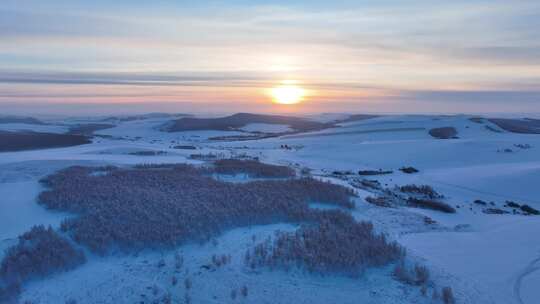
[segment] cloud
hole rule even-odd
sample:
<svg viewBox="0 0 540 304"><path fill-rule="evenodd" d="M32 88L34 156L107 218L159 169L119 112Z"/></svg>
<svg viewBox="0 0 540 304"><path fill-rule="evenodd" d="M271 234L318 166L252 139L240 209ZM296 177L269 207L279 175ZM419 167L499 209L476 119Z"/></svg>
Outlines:
<svg viewBox="0 0 540 304"><path fill-rule="evenodd" d="M253 72L192 72L172 75L164 74L140 73L74 72L12 72L4 71L0 73L0 83L29 84L90 85L119 85L142 86L210 86L233 85L245 82L249 82L254 83L269 80L268 75L265 77L259 73Z"/></svg>
<svg viewBox="0 0 540 304"><path fill-rule="evenodd" d="M457 90L453 91L447 90L438 90L434 91L403 91L401 98L403 99L428 101L434 103L445 103L450 105L464 103L471 104L484 105L489 104L493 105L500 104L530 104L535 106L534 111L540 111L540 90L532 91L517 91L499 90L461 91Z"/></svg>
<svg viewBox="0 0 540 304"><path fill-rule="evenodd" d="M14 87L14 91L3 91L2 99L44 96L66 98L88 98L92 92L81 93L73 87L123 87L125 98L132 98L133 93L125 87L146 88L137 92L142 97L161 96L153 91L164 90L174 98L174 87L203 90L218 96L218 88L262 88L284 79L292 78L301 80L324 96L341 99L370 96L385 96L399 99L426 99L450 104L464 100L486 105L490 99L494 104L521 99L534 103L538 86L533 83L540 78L540 5L537 1L465 1L437 2L421 0L349 1L254 1L240 0L191 3L163 0L149 4L142 1L70 1L4 0L0 6L0 64L5 70L0 72L0 82ZM121 88L113 92L99 92L101 98L122 96ZM58 90L62 86L72 88L68 96ZM448 87L458 91L445 91Z"/></svg>
<svg viewBox="0 0 540 304"><path fill-rule="evenodd" d="M455 60L489 64L512 65L540 65L540 43L539 45L527 46L487 46L463 48L455 48L440 52Z"/></svg>
<svg viewBox="0 0 540 304"><path fill-rule="evenodd" d="M132 35L141 29L138 24L134 22L130 22L126 19L113 18L102 16L97 16L85 14L45 13L28 11L4 10L0 7L0 35L5 39L9 38L48 37L79 37L84 36L89 37L109 37L114 36L119 37Z"/></svg>

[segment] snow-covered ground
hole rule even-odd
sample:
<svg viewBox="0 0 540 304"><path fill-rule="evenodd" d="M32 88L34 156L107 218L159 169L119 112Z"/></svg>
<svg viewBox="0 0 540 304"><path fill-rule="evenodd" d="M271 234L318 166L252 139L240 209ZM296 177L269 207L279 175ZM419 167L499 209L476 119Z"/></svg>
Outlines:
<svg viewBox="0 0 540 304"><path fill-rule="evenodd" d="M426 303L418 290L411 290L399 282L387 279L391 270L387 267L368 271L360 278L338 277L328 277L307 274L299 271L254 271L244 265L244 251L254 244L253 236L262 241L276 230L291 231L296 227L291 225L274 224L272 225L251 227L231 230L214 241L201 245L197 244L185 245L177 251L153 252L142 252L136 255L95 258L76 270L54 276L47 280L37 281L28 285L22 299L46 303L59 303L71 299L75 300L79 303L135 303L141 301L151 303L156 299L161 299L166 293L170 293L173 299L179 299L182 304L186 294L191 298L192 303L322 303L397 303ZM212 255L231 254L231 262L218 268L212 267ZM180 252L184 258L184 266L178 270L174 266L174 252ZM240 296L240 290L245 285L248 290L248 297ZM231 298L231 293L235 289L238 293L236 301ZM185 283L186 278L192 282L192 288L186 288ZM178 283L173 286L172 277L177 277ZM164 266L158 267L161 260L165 262Z"/></svg>
<svg viewBox="0 0 540 304"><path fill-rule="evenodd" d="M202 163L190 158L190 154L243 155L256 156L265 162L310 168L315 175L326 176L334 170L393 170L392 174L367 177L378 180L387 187L412 183L430 185L445 196L448 203L460 206L455 214L446 214L435 211L409 208L381 208L366 203L363 198L372 194L368 191L360 191L354 216L358 219L372 221L378 230L386 233L406 247L410 256L429 266L436 282L442 286L452 286L459 303L536 303L540 293L540 245L540 216L507 215L489 215L482 212L483 207L473 203L477 198L492 203L500 209L508 199L540 209L540 135L518 134L492 131L500 129L488 122L479 123L469 120L470 116L440 116L399 115L381 117L343 124L339 127L320 131L249 141L214 142L211 137L243 134L242 132L208 131L166 133L159 130L166 118L119 122L117 127L95 132L109 137L95 137L92 144L73 147L31 151L0 153L0 237L4 249L18 235L34 224L58 224L66 215L49 212L34 202L40 190L39 179L55 170L75 164L105 164L128 165L140 163ZM373 269L358 279L312 276L300 273L266 272L252 273L242 267L241 256L251 241L251 235L264 236L272 233L276 228L291 229L289 225L275 225L235 229L218 238L218 245L187 245L180 248L186 258L186 267L178 276L178 287L170 288L170 269L154 266L161 257L170 262L173 252L144 252L136 256L91 257L87 264L75 270L33 282L25 287L21 298L50 303L62 302L72 298L79 303L118 303L119 299L126 299L130 302L140 301L142 290L148 298L153 294L147 287L157 285L160 292L170 289L173 297L181 302L187 292L194 303L214 303L233 302L229 295L232 289L247 285L250 295L241 301L248 303L429 303L431 299L420 296L417 288L402 285L391 278L390 269ZM209 271L199 268L215 253L233 254L233 262L219 270ZM442 140L431 137L427 131L439 127L454 127L458 132L457 139ZM246 126L249 132L282 132L284 125ZM420 170L418 174L405 174L397 169L410 165ZM427 215L438 223L428 230L422 221ZM162 151L158 156L132 155L138 151ZM183 281L187 277L193 280L193 288L186 292ZM175 145L194 145L196 150L174 149ZM323 115L321 119L330 120L343 115ZM347 181L325 177L330 180L348 185Z"/></svg>

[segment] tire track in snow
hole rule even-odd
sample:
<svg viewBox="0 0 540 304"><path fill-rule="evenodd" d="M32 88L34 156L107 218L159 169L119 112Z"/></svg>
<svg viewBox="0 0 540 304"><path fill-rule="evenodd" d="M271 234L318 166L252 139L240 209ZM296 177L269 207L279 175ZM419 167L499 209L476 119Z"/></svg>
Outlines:
<svg viewBox="0 0 540 304"><path fill-rule="evenodd" d="M514 283L513 290L514 297L517 303L521 304L525 304L525 303L521 297L521 292L522 282L525 277L539 270L540 270L540 261L540 257L531 262L521 273L519 273ZM538 263L539 265L535 265Z"/></svg>
<svg viewBox="0 0 540 304"><path fill-rule="evenodd" d="M513 200L524 201L529 203L540 204L540 202L531 200L526 198L520 198L520 197L486 191L480 190L473 188L456 184L441 181L432 179L424 176L420 176L417 178L429 182L462 190L483 195L487 195L493 197L500 197L509 200Z"/></svg>

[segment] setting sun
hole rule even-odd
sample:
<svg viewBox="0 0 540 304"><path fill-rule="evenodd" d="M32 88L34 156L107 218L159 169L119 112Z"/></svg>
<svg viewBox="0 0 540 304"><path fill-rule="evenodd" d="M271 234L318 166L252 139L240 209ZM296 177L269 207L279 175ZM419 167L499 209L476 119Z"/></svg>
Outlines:
<svg viewBox="0 0 540 304"><path fill-rule="evenodd" d="M271 95L275 103L282 104L296 104L302 101L306 94L306 90L296 85L290 84L285 84L278 86L271 89Z"/></svg>

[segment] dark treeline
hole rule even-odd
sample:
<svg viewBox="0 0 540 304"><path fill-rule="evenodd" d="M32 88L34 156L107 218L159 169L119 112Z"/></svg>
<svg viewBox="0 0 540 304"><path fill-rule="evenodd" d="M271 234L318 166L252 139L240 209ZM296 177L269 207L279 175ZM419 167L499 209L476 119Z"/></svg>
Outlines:
<svg viewBox="0 0 540 304"><path fill-rule="evenodd" d="M281 221L298 222L311 219L311 211L308 204L312 201L327 203L349 208L354 206L350 199L353 191L344 187L308 178L281 180L258 181L247 183L229 183L216 180L207 175L209 168L199 168L187 165L138 166L134 169L73 167L58 172L41 181L51 189L40 194L39 202L51 209L74 212L81 215L64 221L61 227L63 231L68 232L77 242L87 245L93 252L104 253L109 249L117 247L126 249L178 244L186 240L200 239L204 240L228 228L247 225L271 223Z"/></svg>
<svg viewBox="0 0 540 304"><path fill-rule="evenodd" d="M21 132L0 131L0 152L31 150L40 149L66 147L87 144L92 142L88 137L80 135L61 134L37 132L19 131Z"/></svg>
<svg viewBox="0 0 540 304"><path fill-rule="evenodd" d="M18 243L8 249L0 265L0 302L4 303L17 295L20 291L21 283L30 279L45 276L52 273L71 269L85 262L85 258L83 253L75 249L69 241L59 235L51 228L46 228L43 226L35 226L29 231L18 237Z"/></svg>
<svg viewBox="0 0 540 304"><path fill-rule="evenodd" d="M333 272L342 273L355 276L368 267L383 265L396 260L404 255L405 251L396 242L388 242L384 235L374 233L372 223L355 221L350 214L337 210L314 212L315 222L304 224L295 232L277 232L273 240L268 239L246 252L245 262L250 268L265 267L287 269L294 267L299 267L310 272L325 273Z"/></svg>

